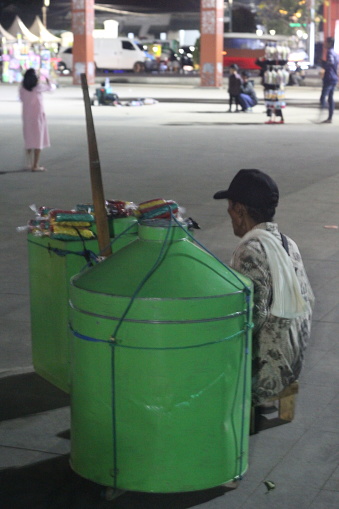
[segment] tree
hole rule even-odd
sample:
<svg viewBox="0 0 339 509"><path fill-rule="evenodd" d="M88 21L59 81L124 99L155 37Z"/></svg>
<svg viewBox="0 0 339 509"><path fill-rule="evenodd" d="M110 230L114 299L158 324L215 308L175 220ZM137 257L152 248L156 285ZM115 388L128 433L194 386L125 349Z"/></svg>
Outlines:
<svg viewBox="0 0 339 509"><path fill-rule="evenodd" d="M291 23L299 23L303 26L308 24L310 21L310 0L266 0L264 1L260 1L257 7L257 20L258 24L265 26L268 31L272 29L281 34L291 34L294 32L293 27L290 26ZM315 13L323 2L324 0L314 0Z"/></svg>
<svg viewBox="0 0 339 509"><path fill-rule="evenodd" d="M242 6L233 9L232 18L232 27L234 32L246 32L255 33L256 29L256 23L255 16L250 10Z"/></svg>

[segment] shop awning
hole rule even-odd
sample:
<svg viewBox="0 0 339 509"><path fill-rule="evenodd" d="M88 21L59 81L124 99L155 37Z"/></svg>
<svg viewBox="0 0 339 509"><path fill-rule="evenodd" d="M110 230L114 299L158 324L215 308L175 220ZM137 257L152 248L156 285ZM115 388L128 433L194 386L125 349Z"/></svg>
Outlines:
<svg viewBox="0 0 339 509"><path fill-rule="evenodd" d="M11 26L9 27L8 32L15 37L19 34L21 35L23 40L33 43L35 42L39 42L39 38L35 35L29 30L18 16L16 16Z"/></svg>
<svg viewBox="0 0 339 509"><path fill-rule="evenodd" d="M5 38L6 40L6 42L15 42L16 40L16 38L12 35L0 25L0 34L1 38Z"/></svg>
<svg viewBox="0 0 339 509"><path fill-rule="evenodd" d="M39 38L40 42L45 43L54 42L56 43L61 42L61 39L53 35L44 25L40 19L37 15L34 21L29 30L33 34Z"/></svg>

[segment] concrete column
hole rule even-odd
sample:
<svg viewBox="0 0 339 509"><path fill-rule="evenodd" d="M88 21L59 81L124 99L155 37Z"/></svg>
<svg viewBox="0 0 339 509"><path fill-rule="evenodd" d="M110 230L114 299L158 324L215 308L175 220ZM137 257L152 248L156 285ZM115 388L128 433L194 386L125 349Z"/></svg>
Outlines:
<svg viewBox="0 0 339 509"><path fill-rule="evenodd" d="M326 40L327 37L334 37L335 33L335 29L336 21L339 21L339 0L326 0L323 5L324 25L324 39Z"/></svg>
<svg viewBox="0 0 339 509"><path fill-rule="evenodd" d="M223 82L223 41L224 19L224 4L223 0L201 0L200 23L200 31L201 35L200 46L200 68L201 86L210 87L221 87Z"/></svg>
<svg viewBox="0 0 339 509"><path fill-rule="evenodd" d="M94 53L93 40L94 18L94 0L72 0L72 31L74 36L73 51L73 84L81 84L80 74L85 73L86 75L88 84L95 84L95 78Z"/></svg>

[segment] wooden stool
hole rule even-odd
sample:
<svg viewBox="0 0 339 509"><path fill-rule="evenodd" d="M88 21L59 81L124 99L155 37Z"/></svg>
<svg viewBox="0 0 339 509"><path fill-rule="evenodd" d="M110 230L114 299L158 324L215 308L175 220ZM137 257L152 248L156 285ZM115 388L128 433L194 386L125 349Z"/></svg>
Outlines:
<svg viewBox="0 0 339 509"><path fill-rule="evenodd" d="M284 424L290 422L294 419L295 405L295 397L299 390L298 381L295 381L276 396L265 401L265 402L277 402L277 408L278 416L270 419L266 418L263 414L260 413L260 406L252 406L251 413L250 434L254 434L266 429Z"/></svg>

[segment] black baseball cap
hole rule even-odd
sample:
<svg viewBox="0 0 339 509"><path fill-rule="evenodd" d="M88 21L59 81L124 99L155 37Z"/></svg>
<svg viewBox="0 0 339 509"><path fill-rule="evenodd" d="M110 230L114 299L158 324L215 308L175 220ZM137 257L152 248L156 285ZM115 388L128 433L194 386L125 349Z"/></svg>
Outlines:
<svg viewBox="0 0 339 509"><path fill-rule="evenodd" d="M228 199L259 210L270 208L276 208L279 201L279 191L275 182L270 176L258 169L241 169L234 177L228 189L219 191L214 194L214 199Z"/></svg>

